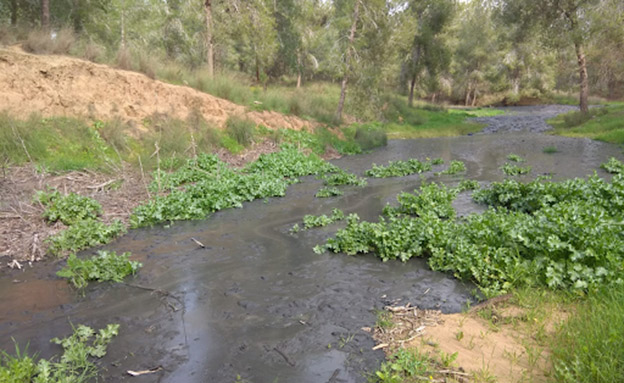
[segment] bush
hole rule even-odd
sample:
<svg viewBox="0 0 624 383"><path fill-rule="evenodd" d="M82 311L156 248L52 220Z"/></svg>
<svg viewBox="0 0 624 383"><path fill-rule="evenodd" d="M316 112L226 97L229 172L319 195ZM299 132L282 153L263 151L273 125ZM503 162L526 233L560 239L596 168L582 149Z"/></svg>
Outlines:
<svg viewBox="0 0 624 383"><path fill-rule="evenodd" d="M132 57L130 52L128 48L120 48L117 53L115 61L118 68L125 70L132 70L133 68L132 61Z"/></svg>
<svg viewBox="0 0 624 383"><path fill-rule="evenodd" d="M236 116L230 116L226 122L226 126L225 130L227 134L239 144L245 147L249 146L253 143L255 127L255 123L250 120L246 119Z"/></svg>
<svg viewBox="0 0 624 383"><path fill-rule="evenodd" d="M26 51L38 54L68 54L72 48L76 40L75 36L72 30L68 28L63 28L57 32L38 29L30 32L26 41L23 46Z"/></svg>

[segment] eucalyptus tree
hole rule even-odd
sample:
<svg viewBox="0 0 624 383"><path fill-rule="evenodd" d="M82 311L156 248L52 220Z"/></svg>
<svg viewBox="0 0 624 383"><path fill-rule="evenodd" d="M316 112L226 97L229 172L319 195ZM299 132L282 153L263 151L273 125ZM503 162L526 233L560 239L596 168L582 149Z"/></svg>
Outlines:
<svg viewBox="0 0 624 383"><path fill-rule="evenodd" d="M412 31L413 37L410 45L404 51L402 69L402 77L409 81L408 105L413 106L414 89L423 71L426 70L433 79L440 70L445 69L449 63L449 50L441 34L453 19L456 4L455 0L410 0L407 6L406 12L411 22L414 26Z"/></svg>
<svg viewBox="0 0 624 383"><path fill-rule="evenodd" d="M579 85L579 104L581 112L588 113L588 104L589 88L586 53L586 46L590 30L589 10L600 0L500 0L499 6L509 22L519 23L523 28L530 29L538 28L548 33L548 40L555 45L565 43L573 46L576 54Z"/></svg>

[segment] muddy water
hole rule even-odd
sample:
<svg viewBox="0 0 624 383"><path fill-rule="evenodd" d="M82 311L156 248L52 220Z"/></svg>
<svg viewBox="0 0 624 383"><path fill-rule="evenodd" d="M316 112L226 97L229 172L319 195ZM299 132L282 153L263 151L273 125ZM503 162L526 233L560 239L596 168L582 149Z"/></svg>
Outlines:
<svg viewBox="0 0 624 383"><path fill-rule="evenodd" d="M431 272L421 260L382 263L372 256L316 255L310 250L335 232L337 226L289 235L288 230L306 214L329 213L333 207L357 213L365 219L375 219L387 202L392 202L398 192L414 190L421 183L419 176L370 181L366 188L347 188L343 197L316 200L314 194L322 184L311 176L290 188L285 198L251 202L242 209L226 210L204 220L132 231L107 248L131 252L145 264L137 276L128 280L128 285L103 285L89 287L84 298L70 292L53 277L61 263L3 275L0 279L0 349L12 349L12 337L21 344L30 343L30 349L45 357L59 351L48 339L70 332L70 323L83 323L98 327L111 323L121 323L121 332L102 361L104 381L163 382L234 382L239 375L246 382L366 382L366 375L377 368L383 357L382 351L370 351L374 341L360 328L375 324L375 311L392 302L409 303L425 308L439 308L447 312L459 311L470 297L471 287L443 274ZM618 148L597 142L524 133L512 133L409 141L391 141L388 147L369 154L341 159L335 164L360 174L373 163L382 164L399 159L434 157L463 160L469 169L465 177L485 182L503 179L499 169L510 152L526 157L534 175L548 173L559 179L588 175L610 156L622 157ZM456 204L461 215L479 208L467 196L460 196ZM149 369L161 365L164 370L156 374L133 378L126 376L124 371ZM455 184L462 176L436 177L427 172L424 177ZM557 146L557 154L543 154L544 146ZM191 238L201 241L207 248L199 248Z"/></svg>

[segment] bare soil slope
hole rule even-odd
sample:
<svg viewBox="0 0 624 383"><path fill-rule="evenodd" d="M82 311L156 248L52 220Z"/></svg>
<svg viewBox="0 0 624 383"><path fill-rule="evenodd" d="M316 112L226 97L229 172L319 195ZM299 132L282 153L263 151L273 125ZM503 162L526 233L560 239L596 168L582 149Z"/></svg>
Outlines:
<svg viewBox="0 0 624 383"><path fill-rule="evenodd" d="M223 127L228 117L233 115L244 116L271 129L285 128L298 130L313 127L314 123L292 116L287 116L274 112L265 112L250 111L245 107L184 86L176 86L153 80L142 74L133 72L115 69L76 58L63 56L39 56L26 53L16 47L0 50L0 110L6 110L13 115L25 117L34 112L47 116L66 116L105 120L118 117L125 121L134 122L134 126L141 128L141 122L147 117L156 113L165 113L174 118L186 119L191 111L198 110L204 118L219 127Z"/></svg>

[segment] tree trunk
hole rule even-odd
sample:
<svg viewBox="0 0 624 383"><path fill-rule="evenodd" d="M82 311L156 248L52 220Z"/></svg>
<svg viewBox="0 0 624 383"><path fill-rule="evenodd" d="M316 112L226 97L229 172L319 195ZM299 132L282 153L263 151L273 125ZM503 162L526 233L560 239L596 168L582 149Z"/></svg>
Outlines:
<svg viewBox="0 0 624 383"><path fill-rule="evenodd" d="M42 29L49 29L50 23L50 21L49 0L42 0L41 3L42 8L41 9L41 25Z"/></svg>
<svg viewBox="0 0 624 383"><path fill-rule="evenodd" d="M18 7L18 0L11 0L11 24L12 26L16 26L17 25Z"/></svg>
<svg viewBox="0 0 624 383"><path fill-rule="evenodd" d="M355 36L356 29L359 16L359 10L360 0L356 0L355 5L353 16L353 22L350 31L349 42L347 47L347 51L345 57L344 73L343 78L341 84L341 92L337 110L335 118L337 123L342 120L342 114L344 106L346 96L346 92L351 54L351 51Z"/></svg>
<svg viewBox="0 0 624 383"><path fill-rule="evenodd" d="M123 8L121 11L120 36L120 50L124 50L126 47L126 43L125 22L125 12Z"/></svg>
<svg viewBox="0 0 624 383"><path fill-rule="evenodd" d="M299 52L297 55L297 80L296 87L297 89L301 87L302 79L302 62L301 55Z"/></svg>
<svg viewBox="0 0 624 383"><path fill-rule="evenodd" d="M256 80L259 85L260 83L260 65L258 56L256 54L255 61L255 68Z"/></svg>
<svg viewBox="0 0 624 383"><path fill-rule="evenodd" d="M473 92L472 105L470 106L475 107L477 103L477 90L475 86L475 90L474 88Z"/></svg>
<svg viewBox="0 0 624 383"><path fill-rule="evenodd" d="M470 82L467 86L467 88L465 97L465 101L464 105L466 106L469 106L470 98L471 89L471 85Z"/></svg>
<svg viewBox="0 0 624 383"><path fill-rule="evenodd" d="M408 106L411 107L413 106L414 91L416 80L416 74L414 73L411 80L410 81L410 86L408 98Z"/></svg>
<svg viewBox="0 0 624 383"><path fill-rule="evenodd" d="M205 25L206 33L205 40L206 60L208 69L208 73L210 78L214 77L214 65L213 40L212 11L211 4L212 0L205 0Z"/></svg>
<svg viewBox="0 0 624 383"><path fill-rule="evenodd" d="M586 58L584 52L583 45L579 42L575 42L575 46L577 57L579 73L580 95L579 99L580 103L580 111L583 113L589 113L588 102L589 90L588 79L588 75L586 63Z"/></svg>

